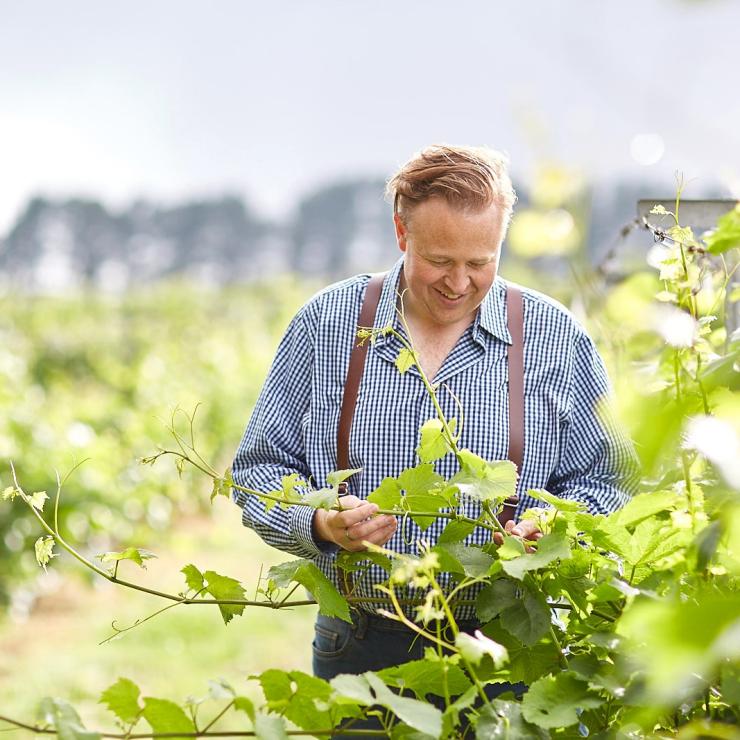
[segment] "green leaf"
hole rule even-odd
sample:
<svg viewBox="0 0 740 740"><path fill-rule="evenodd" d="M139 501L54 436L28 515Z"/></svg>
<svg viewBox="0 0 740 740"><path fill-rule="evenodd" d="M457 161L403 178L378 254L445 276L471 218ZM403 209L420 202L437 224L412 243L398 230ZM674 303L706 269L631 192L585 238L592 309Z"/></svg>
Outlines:
<svg viewBox="0 0 740 740"><path fill-rule="evenodd" d="M517 587L515 583L507 579L498 579L482 589L479 593L476 602L476 612L482 623L488 622L495 618L504 610L516 604L518 599L517 592Z"/></svg>
<svg viewBox="0 0 740 740"><path fill-rule="evenodd" d="M494 699L491 703L482 707L476 722L476 739L481 740L546 740L550 738L550 734L534 725L526 722L522 716L521 704L516 701L508 701L500 699Z"/></svg>
<svg viewBox="0 0 740 740"><path fill-rule="evenodd" d="M437 512L441 509L446 508L449 504L446 498L442 494L428 493L410 493L402 498L402 510L418 512ZM436 517L432 516L425 516L418 513L409 514L413 521L424 531L435 521Z"/></svg>
<svg viewBox="0 0 740 740"><path fill-rule="evenodd" d="M7 486L3 491L2 496L3 500L12 500L21 493L19 491L15 486Z"/></svg>
<svg viewBox="0 0 740 740"><path fill-rule="evenodd" d="M527 495L548 504L559 511L568 512L575 512L585 510L586 506L581 502L558 497L542 489L531 489L527 491Z"/></svg>
<svg viewBox="0 0 740 740"><path fill-rule="evenodd" d="M37 510L42 511L44 506L45 501L49 499L49 497L45 491L39 491L31 494L29 498L32 506Z"/></svg>
<svg viewBox="0 0 740 740"><path fill-rule="evenodd" d="M336 566L346 571L352 572L363 569L359 564L365 564L369 562L379 566L389 574L392 567L391 559L387 556L379 552L364 551L358 552L340 551L337 555Z"/></svg>
<svg viewBox="0 0 740 740"><path fill-rule="evenodd" d="M455 645L464 659L476 665L486 656L491 656L496 669L508 661L508 654L506 648L502 645L489 638L478 630L474 636L467 633L461 632L456 636Z"/></svg>
<svg viewBox="0 0 740 740"><path fill-rule="evenodd" d="M542 640L531 646L525 645L502 626L499 620L495 620L483 626L481 631L492 639L506 647L509 657L509 662L504 670L498 674L512 683L520 681L529 686L536 680L546 674L560 671L560 655L556 647L549 641Z"/></svg>
<svg viewBox="0 0 740 740"><path fill-rule="evenodd" d="M254 720L254 729L256 736L260 740L288 740L288 736L286 732L286 727L284 719L278 715L258 712Z"/></svg>
<svg viewBox="0 0 740 740"><path fill-rule="evenodd" d="M315 509L322 509L329 510L336 506L338 502L338 493L336 488L327 488L312 491L303 498L303 502Z"/></svg>
<svg viewBox="0 0 740 740"><path fill-rule="evenodd" d="M378 675L387 685L400 689L412 691L418 699L423 700L430 694L441 696L445 696L445 675L446 679L447 690L452 697L464 693L471 686L471 682L459 666L451 662L447 656L441 660L431 660L425 659L412 661L379 671Z"/></svg>
<svg viewBox="0 0 740 740"><path fill-rule="evenodd" d="M520 598L512 605L501 613L501 625L508 631L526 645L534 645L549 631L551 623L551 612L544 595L540 592L526 588Z"/></svg>
<svg viewBox="0 0 740 740"><path fill-rule="evenodd" d="M502 545L498 547L496 552L500 560L509 560L517 558L525 554L525 546L520 538L513 536L505 536Z"/></svg>
<svg viewBox="0 0 740 740"><path fill-rule="evenodd" d="M658 491L660 492L645 493L634 496L623 508L610 515L609 519L622 526L628 526L639 522L660 512L673 510L681 503L682 497L672 491Z"/></svg>
<svg viewBox="0 0 740 740"><path fill-rule="evenodd" d="M230 577L221 575L213 571L209 570L204 572L203 576L207 584L207 591L213 598L218 600L245 599L245 591L238 581ZM242 615L245 605L241 604L219 604L218 606L225 624L228 624L235 615Z"/></svg>
<svg viewBox="0 0 740 740"><path fill-rule="evenodd" d="M714 254L720 254L740 245L740 205L737 205L733 210L719 218L717 228L704 238L708 251Z"/></svg>
<svg viewBox="0 0 740 740"><path fill-rule="evenodd" d="M376 489L369 494L367 500L371 503L375 503L380 509L387 510L393 510L399 508L402 495L400 487L395 479L387 476Z"/></svg>
<svg viewBox="0 0 740 740"><path fill-rule="evenodd" d="M508 460L489 462L468 450L460 450L461 468L450 480L450 484L455 485L461 493L480 501L489 501L500 503L514 494L516 489L517 477L516 466Z"/></svg>
<svg viewBox="0 0 740 740"><path fill-rule="evenodd" d="M371 690L367 681L363 675L345 674L340 674L330 680L329 684L333 691L338 695L352 700L352 701L364 706L369 706L375 703L375 698Z"/></svg>
<svg viewBox="0 0 740 740"><path fill-rule="evenodd" d="M536 542L537 551L533 553L526 553L516 558L502 561L502 567L508 575L521 580L526 572L540 569L559 559L567 559L572 556L568 539L565 534L558 532L546 535Z"/></svg>
<svg viewBox="0 0 740 740"><path fill-rule="evenodd" d="M337 617L351 623L348 603L340 594L335 587L313 562L303 559L286 562L273 566L268 572L268 578L274 580L277 586L284 588L290 583L295 581L302 585L311 593L318 603L320 613L326 616Z"/></svg>
<svg viewBox="0 0 740 740"><path fill-rule="evenodd" d="M598 697L589 694L587 685L570 674L562 673L555 676L546 676L534 682L524 696L522 703L522 714L527 721L546 729L568 727L578 722L577 710L596 707L603 703Z"/></svg>
<svg viewBox="0 0 740 740"><path fill-rule="evenodd" d="M130 724L136 721L141 712L141 708L138 702L140 692L138 686L133 682L126 678L119 677L118 680L102 693L98 703L105 704L120 720L126 724Z"/></svg>
<svg viewBox="0 0 740 740"><path fill-rule="evenodd" d="M125 550L118 552L109 552L95 556L100 559L102 563L125 560L130 560L146 570L143 560L157 558L155 554L145 549L133 547L130 547Z"/></svg>
<svg viewBox="0 0 740 740"><path fill-rule="evenodd" d="M195 729L191 720L180 706L169 700L149 697L145 697L143 715L154 733L175 732L194 733Z"/></svg>
<svg viewBox="0 0 740 740"><path fill-rule="evenodd" d="M212 504L216 497L220 495L230 498L233 481L230 468L227 468L223 477L214 477L213 482L212 491L210 497L210 501Z"/></svg>
<svg viewBox="0 0 740 740"><path fill-rule="evenodd" d="M457 520L450 520L437 540L438 544L444 544L461 541L468 537L475 529L475 525L468 522Z"/></svg>
<svg viewBox="0 0 740 740"><path fill-rule="evenodd" d="M362 468L358 469L349 469L330 472L327 476L327 482L329 486L336 487L356 473L361 472Z"/></svg>
<svg viewBox="0 0 740 740"><path fill-rule="evenodd" d="M451 570L451 572L461 572L470 577L477 578L487 575L495 559L480 548L475 546L467 546L458 542L452 542L434 546L433 551L441 554L440 563L443 570ZM453 569L446 567L443 553L452 557L459 566Z"/></svg>
<svg viewBox="0 0 740 740"><path fill-rule="evenodd" d="M208 680L209 690L209 696L214 699L224 699L229 700L235 698L235 692L232 686L222 678L215 680L212 679Z"/></svg>
<svg viewBox="0 0 740 740"><path fill-rule="evenodd" d="M644 682L645 699L667 705L673 701L680 701L690 692L703 690L705 677L711 676L727 661L740 659L740 641L736 638L740 619L740 593L707 585L687 599L678 594L658 600L653 598L636 598L623 613L617 624L617 633L628 639L628 645L624 649Z"/></svg>
<svg viewBox="0 0 740 740"><path fill-rule="evenodd" d="M37 563L46 570L46 566L53 557L58 557L58 553L51 553L55 542L54 536L48 536L46 537L39 537L35 543L35 552Z"/></svg>
<svg viewBox="0 0 740 740"><path fill-rule="evenodd" d="M204 586L204 582L203 575L196 566L192 564L188 564L182 568L180 572L184 574L185 576L188 589L198 592L202 590Z"/></svg>
<svg viewBox="0 0 740 740"><path fill-rule="evenodd" d="M54 726L59 740L100 740L100 734L86 729L75 709L67 701L45 697L40 703L40 712L45 723Z"/></svg>
<svg viewBox="0 0 740 740"><path fill-rule="evenodd" d="M319 711L314 700L321 700L325 703L329 700L331 691L329 684L323 680L299 671L285 672L274 668L264 672L258 677L270 709L278 711L289 720L303 729L314 729L331 726L331 715L326 711Z"/></svg>
<svg viewBox="0 0 740 740"><path fill-rule="evenodd" d="M415 729L428 734L435 738L440 736L442 729L442 715L439 709L425 702L405 697L398 696L389 689L377 675L371 672L366 672L363 676L375 694L377 703L388 708L403 722Z"/></svg>
<svg viewBox="0 0 740 740"><path fill-rule="evenodd" d="M246 697L240 696L234 697L234 707L236 710L245 712L252 722L254 723L255 719L255 710L253 702Z"/></svg>
<svg viewBox="0 0 740 740"><path fill-rule="evenodd" d="M425 494L444 484L444 478L436 472L432 463L423 463L415 467L406 469L396 478L398 486L406 492L406 495Z"/></svg>
<svg viewBox="0 0 740 740"><path fill-rule="evenodd" d="M395 361L395 364L400 374L403 374L409 370L415 363L414 354L408 349L404 347L400 351Z"/></svg>
<svg viewBox="0 0 740 740"><path fill-rule="evenodd" d="M434 418L427 421L422 425L420 432L420 443L417 449L417 453L422 463L428 463L433 462L443 457L451 451L449 444L444 435L444 427L439 419ZM454 420L450 420L449 424L451 429Z"/></svg>

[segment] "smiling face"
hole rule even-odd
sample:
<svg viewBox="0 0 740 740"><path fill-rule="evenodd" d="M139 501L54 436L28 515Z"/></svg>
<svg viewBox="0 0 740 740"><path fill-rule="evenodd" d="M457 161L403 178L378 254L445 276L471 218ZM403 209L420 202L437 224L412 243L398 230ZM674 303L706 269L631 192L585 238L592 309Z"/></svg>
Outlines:
<svg viewBox="0 0 740 740"><path fill-rule="evenodd" d="M502 240L505 232L504 218L500 207L494 204L473 212L454 207L441 198L431 197L415 206L405 225L397 213L394 218L399 247L405 254L401 288L408 289L403 302L409 317L431 330L467 326L474 320L476 312L496 277Z"/></svg>

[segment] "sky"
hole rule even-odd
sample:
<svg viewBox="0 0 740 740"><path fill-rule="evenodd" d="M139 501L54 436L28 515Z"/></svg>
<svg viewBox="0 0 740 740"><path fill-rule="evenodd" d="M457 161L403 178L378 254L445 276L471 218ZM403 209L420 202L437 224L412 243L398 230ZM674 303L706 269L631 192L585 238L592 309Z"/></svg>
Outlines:
<svg viewBox="0 0 740 740"><path fill-rule="evenodd" d="M618 177L671 183L677 169L693 182L723 182L727 195L740 196L739 2L732 0L621 0L617 2L525 0L396 0L331 0L264 2L228 0L207 4L190 0L112 3L88 0L0 2L0 236L7 230L31 195L96 197L117 209L142 196L164 202L234 193L265 215L280 217L308 190L331 180L367 176L387 177L417 150L430 143L485 144L507 152L515 178L526 180L539 162L555 161L602 182Z"/></svg>

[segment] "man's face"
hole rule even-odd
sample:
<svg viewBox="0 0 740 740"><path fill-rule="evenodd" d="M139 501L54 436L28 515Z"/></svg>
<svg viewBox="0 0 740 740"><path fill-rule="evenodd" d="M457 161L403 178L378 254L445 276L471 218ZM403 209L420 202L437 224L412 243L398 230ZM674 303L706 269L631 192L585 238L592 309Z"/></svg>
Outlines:
<svg viewBox="0 0 740 740"><path fill-rule="evenodd" d="M442 198L434 197L419 203L411 213L405 226L398 215L394 216L399 247L405 254L402 288L407 288L404 303L407 314L431 329L470 324L496 276L504 227L503 214L498 206L492 205L476 212L465 211L451 206Z"/></svg>

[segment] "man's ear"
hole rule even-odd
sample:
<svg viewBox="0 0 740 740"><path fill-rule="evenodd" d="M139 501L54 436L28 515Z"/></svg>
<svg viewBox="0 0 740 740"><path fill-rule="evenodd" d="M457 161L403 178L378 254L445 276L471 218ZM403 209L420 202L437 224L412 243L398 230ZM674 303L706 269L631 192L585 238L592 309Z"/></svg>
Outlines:
<svg viewBox="0 0 740 740"><path fill-rule="evenodd" d="M407 248L407 240L408 234L407 229L398 213L394 213L393 217L396 235L399 248L402 252L405 252Z"/></svg>

